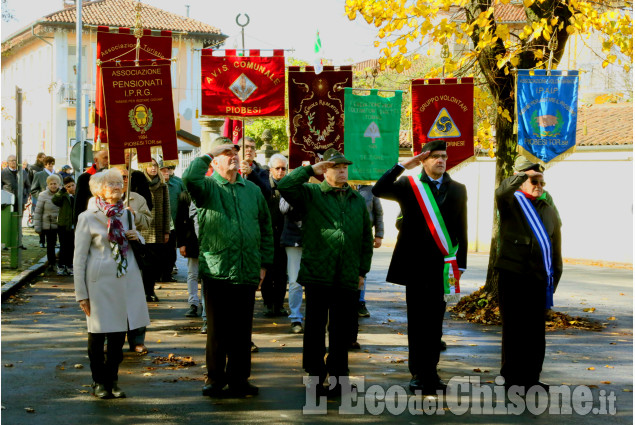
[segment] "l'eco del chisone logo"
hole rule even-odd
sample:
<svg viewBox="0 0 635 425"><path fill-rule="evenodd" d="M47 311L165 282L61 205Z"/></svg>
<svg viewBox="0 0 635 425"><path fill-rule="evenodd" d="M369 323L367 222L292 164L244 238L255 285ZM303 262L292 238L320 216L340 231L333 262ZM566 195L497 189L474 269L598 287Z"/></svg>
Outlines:
<svg viewBox="0 0 635 425"><path fill-rule="evenodd" d="M151 109L142 104L137 104L134 108L130 110L128 116L131 126L138 132L144 133L152 126L153 120L153 115Z"/></svg>

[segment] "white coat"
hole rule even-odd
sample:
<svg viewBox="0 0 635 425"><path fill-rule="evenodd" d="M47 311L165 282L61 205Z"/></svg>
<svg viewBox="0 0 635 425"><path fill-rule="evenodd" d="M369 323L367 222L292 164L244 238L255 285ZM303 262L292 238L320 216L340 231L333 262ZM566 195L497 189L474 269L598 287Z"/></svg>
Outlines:
<svg viewBox="0 0 635 425"><path fill-rule="evenodd" d="M74 283L77 301L90 299L90 316L87 316L88 333L102 333L125 332L129 329L135 329L150 325L149 315L140 271L131 248L127 252L128 265L126 274L118 278L116 274L117 268L107 237L107 216L97 208L96 198L90 198L87 209L79 215L75 233L74 274ZM121 218L124 229L129 230L128 214L124 211Z"/></svg>

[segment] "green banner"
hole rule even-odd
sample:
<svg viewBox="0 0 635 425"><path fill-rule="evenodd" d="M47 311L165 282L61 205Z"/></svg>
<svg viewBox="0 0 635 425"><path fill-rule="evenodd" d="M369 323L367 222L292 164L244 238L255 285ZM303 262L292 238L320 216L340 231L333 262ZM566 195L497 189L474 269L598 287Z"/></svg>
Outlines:
<svg viewBox="0 0 635 425"><path fill-rule="evenodd" d="M402 98L402 91L396 91L393 97L379 97L376 90L370 90L370 95L355 95L351 88L345 88L344 123L344 155L353 163L349 168L349 181L358 182L368 182L378 180L386 171L397 163L399 154L399 136Z"/></svg>

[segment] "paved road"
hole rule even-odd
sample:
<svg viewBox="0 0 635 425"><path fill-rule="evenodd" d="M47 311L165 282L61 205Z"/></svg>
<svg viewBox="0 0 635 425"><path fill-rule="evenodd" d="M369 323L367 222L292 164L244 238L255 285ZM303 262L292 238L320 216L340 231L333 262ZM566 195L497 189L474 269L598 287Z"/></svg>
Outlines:
<svg viewBox="0 0 635 425"><path fill-rule="evenodd" d="M214 400L200 396L203 381L205 337L199 333L201 318L185 318L187 293L184 283L164 284L157 292L162 302L150 304L152 323L147 335L148 355L126 354L120 373L120 385L128 394L128 399L100 401L88 394L91 379L86 349L86 321L75 303L71 279L46 275L25 289L11 302L2 302L2 424L182 424L211 422L228 423L418 423L569 423L633 423L632 305L633 299L633 272L626 270L580 266L567 266L556 297L556 310L593 317L608 324L603 332L573 330L549 332L543 380L555 385L589 386L594 401L587 407L600 409L615 394L616 415L577 415L583 409L584 387L575 391L573 414L559 415L528 409L518 415L478 414L477 404L472 405L473 410L461 415L458 395L450 395L440 399L426 399L426 405L419 405L422 399L408 397L402 387L408 383L405 295L402 287L384 282L392 249L382 248L376 251L368 281L367 301L372 317L361 320L360 342L363 350L350 353L350 369L359 385L364 378L366 401L359 404L365 414L345 414L339 411L340 401L328 401L324 414L302 414L306 401L301 365L302 337L288 333L288 319L267 319L262 317L262 303L257 301L253 339L261 351L253 355L252 382L261 388L261 394L255 398ZM456 384L479 377L486 403L491 406L493 383L498 373L500 349L500 327L477 325L450 319L449 315L444 330L449 349L442 354L440 366L442 379L455 377L452 388L458 388L466 394L467 388ZM474 254L469 257L469 268L462 281L464 293L473 291L483 284L488 257ZM171 355L192 356L196 365L182 368L152 362L159 356ZM185 278L186 263L179 259L179 281ZM387 390L386 403L369 392ZM583 308L596 308L594 313L584 313ZM422 408L437 412L428 416Z"/></svg>

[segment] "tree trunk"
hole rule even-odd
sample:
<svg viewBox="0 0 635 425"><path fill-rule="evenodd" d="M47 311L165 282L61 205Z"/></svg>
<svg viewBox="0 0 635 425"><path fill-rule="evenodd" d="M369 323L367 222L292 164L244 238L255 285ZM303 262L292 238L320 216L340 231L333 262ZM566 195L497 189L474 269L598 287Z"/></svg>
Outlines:
<svg viewBox="0 0 635 425"><path fill-rule="evenodd" d="M495 187L498 187L502 181L513 174L513 163L516 155L517 137L513 132L514 124L499 115L496 122L496 133L497 145ZM498 296L498 273L494 267L494 265L498 257L499 227L499 218L494 200L494 213L492 228L492 235L488 268L484 291L494 296ZM510 111L514 111L514 100L510 97L498 103L500 106Z"/></svg>

